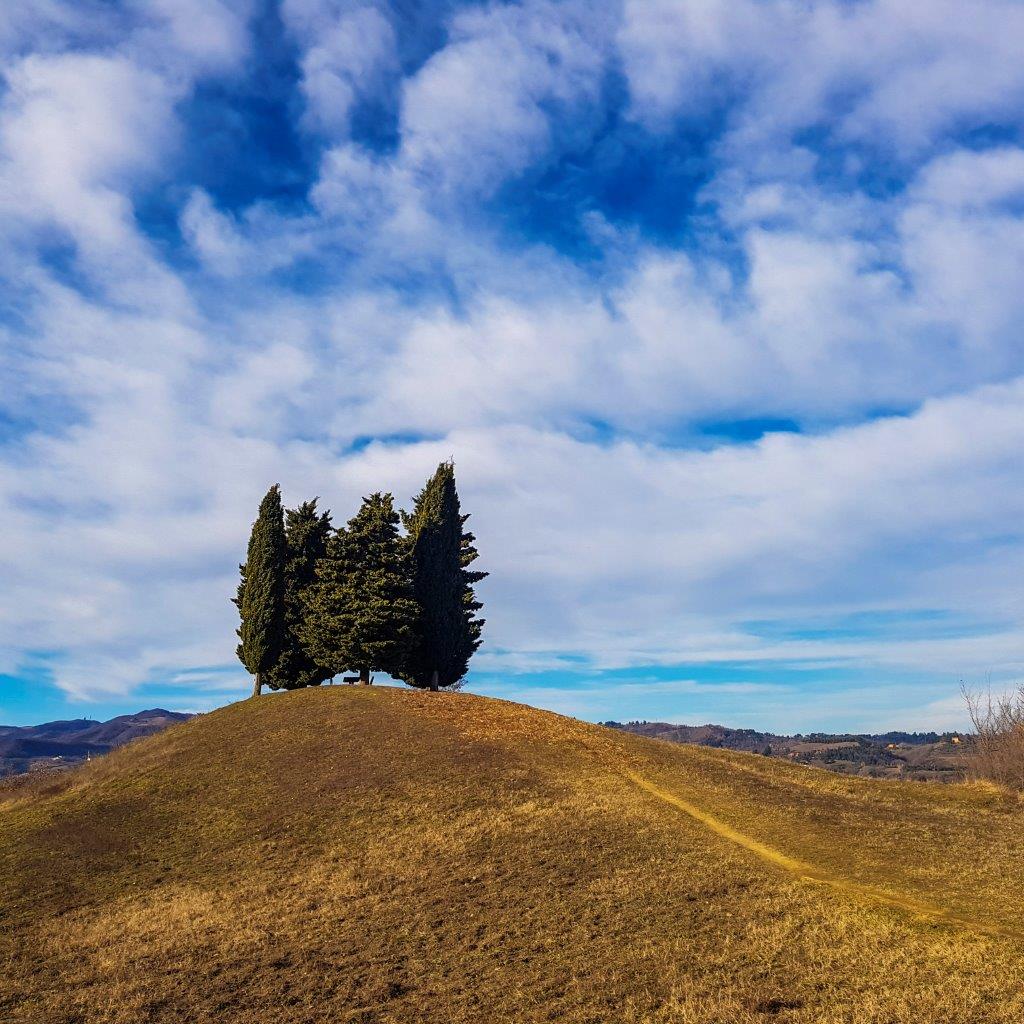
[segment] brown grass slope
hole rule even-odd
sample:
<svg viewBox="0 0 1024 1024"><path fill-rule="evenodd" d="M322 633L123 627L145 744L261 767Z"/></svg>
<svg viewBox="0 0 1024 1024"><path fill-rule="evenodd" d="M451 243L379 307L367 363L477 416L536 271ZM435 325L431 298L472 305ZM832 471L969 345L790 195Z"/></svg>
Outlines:
<svg viewBox="0 0 1024 1024"><path fill-rule="evenodd" d="M1024 821L1018 802L983 788L888 784L831 775L750 755L664 744L483 697L381 689L334 688L299 691L236 704L111 754L61 779L12 786L0 802L0 1021L75 1022L612 1022L1007 1022L1024 1020Z"/></svg>

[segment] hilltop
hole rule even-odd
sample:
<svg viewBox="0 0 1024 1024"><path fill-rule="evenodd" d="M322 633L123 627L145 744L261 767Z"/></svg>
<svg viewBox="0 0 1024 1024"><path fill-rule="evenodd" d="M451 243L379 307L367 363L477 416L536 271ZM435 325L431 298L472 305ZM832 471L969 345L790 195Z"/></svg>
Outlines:
<svg viewBox="0 0 1024 1024"><path fill-rule="evenodd" d="M608 720L606 726L661 740L749 752L789 760L800 764L863 777L926 781L953 782L963 778L964 764L961 736L957 733L913 732L893 731L881 734L830 734L822 733L788 735L710 724L695 726L663 722L633 721L622 723Z"/></svg>
<svg viewBox="0 0 1024 1024"><path fill-rule="evenodd" d="M224 707L55 777L26 778L1 794L0 1019L17 1024L175 1022L423 1022L532 1021L741 1024L772 1019L819 1024L939 1021L1017 1022L1023 1017L1024 820L1018 800L983 787L923 785L908 788L821 772L750 754L662 743L509 703L463 694L340 687L300 690Z"/></svg>
<svg viewBox="0 0 1024 1024"><path fill-rule="evenodd" d="M158 732L172 725L188 720L192 715L161 709L151 709L132 714L119 716L104 722L87 719L57 721L26 727L0 726L0 777L41 769L67 768L90 757L107 753L115 747Z"/></svg>

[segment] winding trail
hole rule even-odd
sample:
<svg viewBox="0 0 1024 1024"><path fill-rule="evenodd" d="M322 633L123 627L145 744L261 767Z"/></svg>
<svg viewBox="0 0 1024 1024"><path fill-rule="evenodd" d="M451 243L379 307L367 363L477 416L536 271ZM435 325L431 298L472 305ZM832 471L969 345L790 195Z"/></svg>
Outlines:
<svg viewBox="0 0 1024 1024"><path fill-rule="evenodd" d="M944 908L909 897L898 896L886 891L836 876L805 862L792 857L741 832L692 803L668 791L629 769L625 769L624 774L631 782L651 795L680 810L718 835L751 852L763 860L791 873L803 880L822 884L844 893L864 898L908 913L919 919L955 927L974 933L1024 939L1024 930L1007 925L979 921Z"/></svg>

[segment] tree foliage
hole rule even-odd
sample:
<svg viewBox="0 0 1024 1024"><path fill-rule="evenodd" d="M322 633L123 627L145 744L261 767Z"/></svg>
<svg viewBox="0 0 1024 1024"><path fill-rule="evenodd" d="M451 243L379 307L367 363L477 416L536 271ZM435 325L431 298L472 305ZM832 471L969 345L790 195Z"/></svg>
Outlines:
<svg viewBox="0 0 1024 1024"><path fill-rule="evenodd" d="M284 578L284 617L285 629L280 656L268 674L265 682L275 689L290 689L320 684L333 674L329 666L320 664L310 653L302 639L306 615L305 591L316 581L315 569L317 562L325 557L328 542L332 529L329 512L318 513L315 498L285 512L285 530L287 550Z"/></svg>
<svg viewBox="0 0 1024 1024"><path fill-rule="evenodd" d="M253 530L235 601L241 617L238 657L254 676L254 695L264 686L289 689L318 684L346 670L357 671L362 682L369 682L371 671L383 671L414 686L435 689L459 685L480 642L483 625L474 585L488 574L470 568L478 556L473 535L464 528L469 517L461 512L452 462L443 462L417 496L411 513L396 514L392 494L370 494L346 526L333 531L329 513L317 511L317 498L283 512L279 487L274 485L263 499ZM399 534L399 522L404 520L406 536Z"/></svg>
<svg viewBox="0 0 1024 1024"><path fill-rule="evenodd" d="M480 645L484 621L475 614L482 606L475 596L474 585L488 574L468 568L478 556L473 535L463 529L469 516L462 514L455 482L454 463L442 462L416 498L412 513L404 516L408 535L414 595L418 606L415 642L399 676L410 685L433 689L455 685L465 676L471 656Z"/></svg>
<svg viewBox="0 0 1024 1024"><path fill-rule="evenodd" d="M365 499L358 513L328 541L326 556L317 563L315 583L308 589L306 617L301 635L312 658L336 673L347 669L358 670L362 682L369 682L369 672L377 670L396 676L407 660L415 638L418 613L409 572L408 553L398 531L399 516L394 510L392 494L375 493Z"/></svg>
<svg viewBox="0 0 1024 1024"><path fill-rule="evenodd" d="M264 675L272 672L281 654L285 633L284 581L286 556L286 542L279 484L275 484L268 491L262 501L251 532L245 564L240 566L241 578L235 600L240 616L238 655L241 662L254 677L254 696L259 695Z"/></svg>

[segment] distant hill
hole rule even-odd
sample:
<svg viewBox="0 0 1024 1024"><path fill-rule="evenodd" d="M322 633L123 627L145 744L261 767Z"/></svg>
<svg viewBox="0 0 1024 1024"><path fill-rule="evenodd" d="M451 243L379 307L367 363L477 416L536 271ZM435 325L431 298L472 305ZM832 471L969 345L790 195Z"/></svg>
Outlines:
<svg viewBox="0 0 1024 1024"><path fill-rule="evenodd" d="M661 722L633 721L624 723L609 721L603 725L638 735L674 742L755 753L862 777L952 782L963 778L963 747L969 740L958 733L912 732L893 731L881 734L827 734L823 733L783 735L711 724L692 726Z"/></svg>
<svg viewBox="0 0 1024 1024"><path fill-rule="evenodd" d="M917 1024L942 1021L1015 1024L1024 1019L1024 815L1016 798L979 786L899 786L803 769L785 761L726 750L660 742L489 698L378 687L323 687L240 702L176 726L63 774L26 774L0 784L0 1020L14 1024L214 1024L413 1024L540 1024L765 1024Z"/></svg>
<svg viewBox="0 0 1024 1024"><path fill-rule="evenodd" d="M77 764L91 756L98 756L133 740L154 734L172 725L188 720L192 715L158 709L151 709L134 714L119 716L105 722L84 719L57 721L29 727L0 726L0 777L44 768L57 769Z"/></svg>

